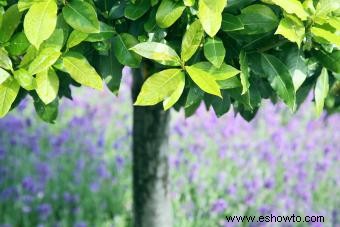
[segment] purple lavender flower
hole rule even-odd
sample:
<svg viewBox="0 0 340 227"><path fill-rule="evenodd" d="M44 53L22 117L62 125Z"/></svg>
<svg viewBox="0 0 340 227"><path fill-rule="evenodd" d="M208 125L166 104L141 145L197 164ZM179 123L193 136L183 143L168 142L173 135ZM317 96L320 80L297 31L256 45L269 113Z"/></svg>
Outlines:
<svg viewBox="0 0 340 227"><path fill-rule="evenodd" d="M227 202L223 199L219 199L217 200L213 203L211 207L211 211L215 213L220 213L224 212L227 208L228 206Z"/></svg>

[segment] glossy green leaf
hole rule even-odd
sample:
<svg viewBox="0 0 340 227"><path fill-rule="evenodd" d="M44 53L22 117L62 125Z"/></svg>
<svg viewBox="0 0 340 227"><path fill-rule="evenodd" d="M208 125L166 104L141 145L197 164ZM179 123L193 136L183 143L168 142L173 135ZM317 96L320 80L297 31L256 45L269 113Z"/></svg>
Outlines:
<svg viewBox="0 0 340 227"><path fill-rule="evenodd" d="M340 47L340 37L339 35L326 30L321 28L313 27L311 28L311 32L315 37L319 37L327 41L328 43L333 44L339 47Z"/></svg>
<svg viewBox="0 0 340 227"><path fill-rule="evenodd" d="M135 105L144 106L154 105L166 99L170 98L165 104L166 108L173 102L176 97L171 97L175 91L175 96L179 93L178 89L181 85L185 76L181 69L168 69L154 74L147 79L144 83L135 103Z"/></svg>
<svg viewBox="0 0 340 227"><path fill-rule="evenodd" d="M2 26L0 26L0 43L4 43L10 40L10 39L17 28L21 21L21 15L23 15L19 12L16 3L8 8L2 17Z"/></svg>
<svg viewBox="0 0 340 227"><path fill-rule="evenodd" d="M300 88L304 81L306 80L308 71L305 59L303 57L303 51L297 47L291 47L287 50L284 50L285 52L284 62L288 68L292 76L295 90L296 91Z"/></svg>
<svg viewBox="0 0 340 227"><path fill-rule="evenodd" d="M35 47L31 45L27 50L26 53L22 59L19 65L20 69L21 68L29 67L27 66L34 60L38 53L38 51L34 48Z"/></svg>
<svg viewBox="0 0 340 227"><path fill-rule="evenodd" d="M283 0L285 1L279 0L267 0L266 2L268 1L279 6L286 12L290 14L294 14L302 20L307 20L307 19L309 15L308 14L304 9L303 5L302 4L299 0Z"/></svg>
<svg viewBox="0 0 340 227"><path fill-rule="evenodd" d="M89 34L87 38L86 37L86 41L91 42L98 42L110 39L114 36L116 32L114 31L113 27L106 24L102 22L100 22L100 31L99 33Z"/></svg>
<svg viewBox="0 0 340 227"><path fill-rule="evenodd" d="M124 13L125 17L131 20L136 20L143 16L149 9L150 7L150 0L139 0L135 2L137 3L131 3L130 1L130 4L126 6Z"/></svg>
<svg viewBox="0 0 340 227"><path fill-rule="evenodd" d="M34 106L37 113L40 118L44 121L48 123L54 123L58 115L58 108L59 102L58 98L54 99L52 102L47 105L44 104L42 100L41 101L39 97L35 98L34 99Z"/></svg>
<svg viewBox="0 0 340 227"><path fill-rule="evenodd" d="M202 67L202 64L198 63L197 64L190 66L186 66L185 68L192 80L204 91L210 94L215 95L221 97L221 93L220 88L214 77L214 75L207 72L205 67Z"/></svg>
<svg viewBox="0 0 340 227"><path fill-rule="evenodd" d="M161 64L171 66L180 66L181 62L179 57L176 52L172 48L165 44L154 42L146 42L135 45L134 47L130 48L132 50L143 57L153 60L160 63Z"/></svg>
<svg viewBox="0 0 340 227"><path fill-rule="evenodd" d="M286 15L280 22L279 26L275 33L275 34L279 34L283 36L292 42L298 43L299 48L305 36L305 29L304 25L301 20L293 15Z"/></svg>
<svg viewBox="0 0 340 227"><path fill-rule="evenodd" d="M199 7L198 16L205 31L209 36L214 37L220 29L221 28L222 18L222 13L227 3L227 0L217 0L213 1L209 0L199 0Z"/></svg>
<svg viewBox="0 0 340 227"><path fill-rule="evenodd" d="M11 56L18 56L24 54L30 45L30 44L23 31L19 33L15 34L10 41L8 46L5 47L8 52Z"/></svg>
<svg viewBox="0 0 340 227"><path fill-rule="evenodd" d="M43 41L48 39L52 34L56 26L57 20L57 12L58 8L55 0L48 0L33 4L26 15L24 21L24 28L25 34L30 43L38 49Z"/></svg>
<svg viewBox="0 0 340 227"><path fill-rule="evenodd" d="M40 51L35 59L31 62L29 66L28 71L30 75L34 75L40 72L44 71L54 64L58 59L60 57L61 53L60 51L54 48L45 48Z"/></svg>
<svg viewBox="0 0 340 227"><path fill-rule="evenodd" d="M169 109L174 105L176 104L176 103L180 98L184 90L185 86L185 75L183 72L180 77L180 80L176 88L172 94L163 101L163 104L164 110L168 110Z"/></svg>
<svg viewBox="0 0 340 227"><path fill-rule="evenodd" d="M119 89L121 84L123 65L119 63L115 56L114 57L113 49L109 50L107 55L100 55L98 61L99 59L98 66L98 70L110 91L114 93L114 94L118 94Z"/></svg>
<svg viewBox="0 0 340 227"><path fill-rule="evenodd" d="M225 90L226 89L231 89L238 88L242 87L241 81L237 77L234 77L224 80L217 81L221 89Z"/></svg>
<svg viewBox="0 0 340 227"><path fill-rule="evenodd" d="M207 38L207 39L204 45L204 54L208 61L209 60L215 67L219 68L222 64L224 62L225 54L226 56L226 51L224 47L223 43L221 39L217 37L213 37L215 38Z"/></svg>
<svg viewBox="0 0 340 227"><path fill-rule="evenodd" d="M244 25L241 20L240 17L235 16L231 14L225 13L223 13L222 18L222 23L221 27L222 31L227 32L240 30L244 29Z"/></svg>
<svg viewBox="0 0 340 227"><path fill-rule="evenodd" d="M122 64L130 67L135 68L139 67L142 58L137 54L130 50L130 48L131 48L138 44L138 40L133 36L127 33L123 33L118 35L113 38L113 42L112 44L114 53L118 61Z"/></svg>
<svg viewBox="0 0 340 227"><path fill-rule="evenodd" d="M85 38L87 38L89 34L85 33L82 32L77 30L73 30L70 35L68 39L67 44L66 43L67 48L71 48L79 44L85 40L87 39Z"/></svg>
<svg viewBox="0 0 340 227"><path fill-rule="evenodd" d="M97 16L96 12L92 5L91 5L85 1L75 0L73 0L67 4L63 9L62 13L65 20L73 29L80 31L84 33L96 33L100 32L100 25Z"/></svg>
<svg viewBox="0 0 340 227"><path fill-rule="evenodd" d="M164 0L162 0L162 1L157 11L156 16L156 21L159 27L162 28L167 28L174 24L180 17L184 11L185 7L182 1Z"/></svg>
<svg viewBox="0 0 340 227"><path fill-rule="evenodd" d="M292 77L287 67L277 58L271 55L266 54L262 54L261 57L261 63L265 73L272 87L276 92L281 99L292 109L294 110L295 108L295 99L296 99L294 86L293 82Z"/></svg>
<svg viewBox="0 0 340 227"><path fill-rule="evenodd" d="M57 97L59 89L59 79L55 71L51 68L47 70L45 70L37 74L36 78L36 82L37 86L36 87L36 91L41 100L46 104L50 103Z"/></svg>
<svg viewBox="0 0 340 227"><path fill-rule="evenodd" d="M338 50L333 51L331 54L325 52L325 51L319 50L321 51L313 51L313 55L320 61L323 66L332 71L336 73L340 73L340 51Z"/></svg>
<svg viewBox="0 0 340 227"><path fill-rule="evenodd" d="M277 28L279 22L277 17L273 11L272 9L267 6L258 4L255 4L242 9L241 13L240 18L244 26L243 30L236 31L237 33L249 35L260 34L266 33L272 31Z"/></svg>
<svg viewBox="0 0 340 227"><path fill-rule="evenodd" d="M63 29L59 28L56 28L50 37L45 41L41 44L40 49L49 48L53 48L59 50L61 50L63 47L65 42L65 38L66 38L64 35Z"/></svg>
<svg viewBox="0 0 340 227"><path fill-rule="evenodd" d="M64 55L63 60L63 64L65 68L65 69L75 81L83 85L94 88L99 90L103 90L103 85L101 77L100 77L96 71L89 63L85 57L79 53L71 51Z"/></svg>
<svg viewBox="0 0 340 227"><path fill-rule="evenodd" d="M240 75L242 87L242 95L248 92L250 86L249 79L250 75L249 72L249 68L247 56L246 52L243 49L240 53L239 57L239 61L241 69L241 73Z"/></svg>
<svg viewBox="0 0 340 227"><path fill-rule="evenodd" d="M29 91L35 89L36 87L36 83L35 78L24 69L18 69L18 70L13 72L14 77L16 81L17 81L20 86Z"/></svg>
<svg viewBox="0 0 340 227"><path fill-rule="evenodd" d="M226 80L235 76L239 74L240 72L240 71L233 67L224 63L218 68L213 65L209 62L200 62L195 64L197 68L204 71L209 74L212 75L215 80L218 81Z"/></svg>
<svg viewBox="0 0 340 227"><path fill-rule="evenodd" d="M11 76L10 73L5 70L1 68L0 69L0 85L4 82Z"/></svg>
<svg viewBox="0 0 340 227"><path fill-rule="evenodd" d="M13 78L10 78L1 84L0 85L0 118L3 118L9 111L19 92L20 86Z"/></svg>
<svg viewBox="0 0 340 227"><path fill-rule="evenodd" d="M319 0L319 1L316 7L316 13L315 13L317 17L323 17L328 16L331 12L335 12L335 11L340 9L340 2L336 0Z"/></svg>
<svg viewBox="0 0 340 227"><path fill-rule="evenodd" d="M186 62L187 61L195 54L201 43L202 39L204 36L204 31L201 24L199 20L196 20L196 21L192 23L188 29L185 34L182 42L181 55L182 60Z"/></svg>
<svg viewBox="0 0 340 227"><path fill-rule="evenodd" d="M314 92L315 96L315 104L317 116L319 116L322 114L326 97L327 97L329 90L329 82L328 73L326 68L323 68L321 73L317 81Z"/></svg>
<svg viewBox="0 0 340 227"><path fill-rule="evenodd" d="M8 55L8 54L4 49L0 48L0 67L8 70L12 70L12 62Z"/></svg>

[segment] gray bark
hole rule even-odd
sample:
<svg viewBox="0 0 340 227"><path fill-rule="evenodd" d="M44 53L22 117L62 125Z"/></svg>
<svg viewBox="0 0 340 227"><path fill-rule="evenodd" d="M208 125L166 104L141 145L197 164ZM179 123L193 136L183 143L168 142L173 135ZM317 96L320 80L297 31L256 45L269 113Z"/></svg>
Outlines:
<svg viewBox="0 0 340 227"><path fill-rule="evenodd" d="M172 218L171 205L169 196L168 173L169 169L168 162L168 150L169 122L170 116L169 112L164 112L161 106L147 107L142 107L134 106L133 121L133 173L134 227L172 227ZM134 70L133 99L135 101L142 84L146 77L149 76L150 72L145 64L141 70Z"/></svg>

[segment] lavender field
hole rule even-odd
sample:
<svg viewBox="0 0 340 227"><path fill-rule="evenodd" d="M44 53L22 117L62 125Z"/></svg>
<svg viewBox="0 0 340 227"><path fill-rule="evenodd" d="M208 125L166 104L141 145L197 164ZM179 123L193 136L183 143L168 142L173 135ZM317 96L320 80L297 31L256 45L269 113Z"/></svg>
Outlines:
<svg viewBox="0 0 340 227"><path fill-rule="evenodd" d="M186 120L183 113L173 113L172 118L170 143L171 189L175 227L254 226L340 226L340 116L337 115L315 119L312 100L310 98L294 117L283 105L274 106L267 102L254 120L249 124L231 112L218 120L212 112L207 112L203 106L198 111L197 115ZM131 226L132 216L131 165L131 105L129 89L129 78L125 74L125 81L118 98L107 92L99 93L88 89L74 90L74 101L63 100L57 125L48 125L41 122L33 111L32 100L27 100L21 104L19 109L0 121L0 227L21 226L72 226L76 227L109 226L120 227ZM259 214L288 215L324 215L325 223L256 224L226 223L225 215L261 215Z"/></svg>

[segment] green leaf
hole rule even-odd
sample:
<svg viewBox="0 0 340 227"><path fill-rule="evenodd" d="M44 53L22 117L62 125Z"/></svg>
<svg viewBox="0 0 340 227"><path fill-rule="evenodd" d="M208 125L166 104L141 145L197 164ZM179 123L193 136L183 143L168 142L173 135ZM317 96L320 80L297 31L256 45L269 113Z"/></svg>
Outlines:
<svg viewBox="0 0 340 227"><path fill-rule="evenodd" d="M36 87L36 83L35 78L24 69L18 69L18 70L13 72L14 77L19 84L20 86L29 91L35 89Z"/></svg>
<svg viewBox="0 0 340 227"><path fill-rule="evenodd" d="M24 68L28 66L35 58L37 56L38 52L34 47L34 46L31 45L27 50L26 53L22 59L19 66L20 68Z"/></svg>
<svg viewBox="0 0 340 227"><path fill-rule="evenodd" d="M292 15L286 15L280 22L279 26L275 33L275 34L279 34L291 41L297 43L299 47L300 47L303 40L305 36L305 29L304 25L300 19Z"/></svg>
<svg viewBox="0 0 340 227"><path fill-rule="evenodd" d="M59 79L55 71L51 68L47 70L45 70L37 74L36 80L37 88L36 86L36 91L41 100L46 104L48 104L52 102L57 96L59 89Z"/></svg>
<svg viewBox="0 0 340 227"><path fill-rule="evenodd" d="M222 64L224 62L225 54L226 56L226 51L224 47L223 43L221 39L217 37L213 38L207 38L207 39L204 45L204 54L208 61L209 60L215 67L219 68Z"/></svg>
<svg viewBox="0 0 340 227"><path fill-rule="evenodd" d="M3 118L9 111L19 92L20 87L18 83L12 78L8 78L6 81L1 84L0 85L0 118Z"/></svg>
<svg viewBox="0 0 340 227"><path fill-rule="evenodd" d="M87 38L86 37L86 41L91 42L98 42L110 39L115 35L115 32L112 26L110 26L102 22L100 22L100 32L98 33L93 34L89 34Z"/></svg>
<svg viewBox="0 0 340 227"><path fill-rule="evenodd" d="M197 0L183 0L185 6L189 6L190 7L194 5L196 1Z"/></svg>
<svg viewBox="0 0 340 227"><path fill-rule="evenodd" d="M227 3L227 0L213 0L215 1L207 0L199 0L199 7L198 16L205 31L209 36L214 37L220 29L222 20L222 13Z"/></svg>
<svg viewBox="0 0 340 227"><path fill-rule="evenodd" d="M231 14L225 13L223 13L222 16L222 23L221 27L222 31L227 32L240 30L244 29L244 25L241 20L240 17L235 16Z"/></svg>
<svg viewBox="0 0 340 227"><path fill-rule="evenodd" d="M63 9L62 13L65 20L73 29L80 31L84 33L96 33L100 32L100 25L97 16L96 12L92 5L84 1L77 0L73 0L67 4Z"/></svg>
<svg viewBox="0 0 340 227"><path fill-rule="evenodd" d="M198 62L200 63L196 63L196 67L200 69L213 76L213 78L217 81L226 80L235 76L239 74L240 72L240 71L231 66L224 63L218 68L213 65L209 62Z"/></svg>
<svg viewBox="0 0 340 227"><path fill-rule="evenodd" d="M157 25L161 28L167 28L174 24L180 17L182 14L185 8L182 1L164 0L162 0L162 1L157 11L156 15L156 19Z"/></svg>
<svg viewBox="0 0 340 227"><path fill-rule="evenodd" d="M89 63L85 57L79 53L70 51L63 57L63 64L65 68L65 69L75 81L83 85L94 88L99 90L103 90L103 85L101 77L98 74L95 70Z"/></svg>
<svg viewBox="0 0 340 227"><path fill-rule="evenodd" d="M66 40L64 39L67 38L63 35L65 35L63 29L59 28L56 28L50 37L45 41L44 41L40 47L40 49L49 48L54 48L60 50L62 49Z"/></svg>
<svg viewBox="0 0 340 227"><path fill-rule="evenodd" d="M164 65L173 66L179 66L181 65L181 61L179 57L176 52L172 48L165 44L154 42L143 42L145 43L140 43L129 49L132 50L143 57L154 60L159 63Z"/></svg>
<svg viewBox="0 0 340 227"><path fill-rule="evenodd" d="M294 86L293 82L292 77L287 67L277 58L271 55L266 54L262 54L261 57L261 63L264 71L272 87L276 92L281 99L293 110L295 109L295 99L296 99Z"/></svg>
<svg viewBox="0 0 340 227"><path fill-rule="evenodd" d="M150 0L139 0L135 3L130 3L125 9L124 13L125 17L131 20L136 20L140 18L149 10L150 6Z"/></svg>
<svg viewBox="0 0 340 227"><path fill-rule="evenodd" d="M99 56L98 69L100 74L104 80L111 92L117 95L120 87L122 76L122 71L124 66L118 62L118 61L114 55L112 48L108 51L108 55L101 55Z"/></svg>
<svg viewBox="0 0 340 227"><path fill-rule="evenodd" d="M29 66L28 71L30 75L34 75L47 69L51 66L57 61L61 54L62 53L58 50L54 48L45 48L40 51L36 57L31 63Z"/></svg>
<svg viewBox="0 0 340 227"><path fill-rule="evenodd" d="M234 77L224 80L217 81L221 89L225 90L226 89L231 89L238 88L242 87L242 85L240 81L237 77Z"/></svg>
<svg viewBox="0 0 340 227"><path fill-rule="evenodd" d="M38 49L43 41L48 39L52 34L56 26L57 20L57 12L58 8L56 2L53 0L47 0L37 3L33 4L26 15L24 21L24 29L26 36L30 43Z"/></svg>
<svg viewBox="0 0 340 227"><path fill-rule="evenodd" d="M306 79L308 70L307 67L306 62L303 57L303 51L295 46L295 48L292 47L287 50L284 50L284 61L288 68L292 76L295 90L296 91L298 90Z"/></svg>
<svg viewBox="0 0 340 227"><path fill-rule="evenodd" d="M326 51L321 50L319 51L313 51L313 55L320 61L323 66L332 71L336 73L340 73L340 51L338 50L333 51L331 54L324 52Z"/></svg>
<svg viewBox="0 0 340 227"><path fill-rule="evenodd" d="M258 4L255 4L242 9L241 13L240 18L244 26L244 30L234 31L241 34L251 35L267 33L276 29L279 22L277 17L273 11L272 9L267 6Z"/></svg>
<svg viewBox="0 0 340 227"><path fill-rule="evenodd" d="M18 56L24 54L30 45L30 44L23 31L19 33L15 34L10 41L8 46L5 47L8 52L11 56Z"/></svg>
<svg viewBox="0 0 340 227"><path fill-rule="evenodd" d="M240 53L239 57L239 61L241 69L241 73L240 75L242 87L243 87L242 91L242 95L243 95L248 92L250 86L249 79L250 75L249 74L249 68L247 56L245 51L243 49Z"/></svg>
<svg viewBox="0 0 340 227"><path fill-rule="evenodd" d="M168 69L154 74L145 81L134 105L143 106L155 105L164 100L170 98L163 106L167 107L172 103L173 103L176 97L171 97L174 92L179 94L179 88L183 82L185 76L181 69Z"/></svg>
<svg viewBox="0 0 340 227"><path fill-rule="evenodd" d="M57 98L52 101L54 102L52 102L47 105L44 104L41 99L37 97L35 98L34 99L34 106L37 113L40 118L44 121L48 123L54 123L58 115L58 109L59 101Z"/></svg>
<svg viewBox="0 0 340 227"><path fill-rule="evenodd" d="M182 44L181 53L181 57L184 62L188 61L196 52L200 45L203 37L204 37L204 31L201 24L199 20L196 20L196 21L192 23L186 32L183 39Z"/></svg>
<svg viewBox="0 0 340 227"><path fill-rule="evenodd" d="M320 0L317 5L316 10L316 16L319 17L323 17L327 16L332 12L336 12L334 11L339 10L340 6L340 2L336 0Z"/></svg>
<svg viewBox="0 0 340 227"><path fill-rule="evenodd" d="M314 92L315 96L315 104L317 116L319 116L322 114L326 97L327 97L329 90L329 82L328 73L326 68L323 68L321 73L317 81Z"/></svg>
<svg viewBox="0 0 340 227"><path fill-rule="evenodd" d="M21 15L23 15L19 12L16 3L8 8L2 18L2 26L0 26L0 43L4 43L8 41L12 36L21 21Z"/></svg>
<svg viewBox="0 0 340 227"><path fill-rule="evenodd" d="M113 50L116 57L119 62L123 65L129 66L130 67L135 68L139 67L142 58L137 54L130 50L130 48L138 44L138 40L133 36L127 33L123 33L114 37L112 45L113 45Z"/></svg>
<svg viewBox="0 0 340 227"><path fill-rule="evenodd" d="M77 30L73 30L70 35L69 37L66 45L68 49L73 47L79 44L85 40L87 39L85 38L87 38L89 34L85 33L82 32Z"/></svg>
<svg viewBox="0 0 340 227"><path fill-rule="evenodd" d="M1 67L0 69L0 85L4 82L11 76L10 73L9 73L3 69Z"/></svg>
<svg viewBox="0 0 340 227"><path fill-rule="evenodd" d="M213 96L212 101L211 99L211 104L214 110L217 117L221 117L230 110L231 102L229 94L229 92L225 90L223 92L222 90L222 95L223 99L218 98Z"/></svg>
<svg viewBox="0 0 340 227"><path fill-rule="evenodd" d="M0 67L8 70L12 70L12 62L8 55L8 54L4 49L0 48Z"/></svg>
<svg viewBox="0 0 340 227"><path fill-rule="evenodd" d="M200 63L190 66L186 66L185 68L192 80L204 91L210 94L222 97L221 94L220 88L214 77L214 75L207 72L205 66Z"/></svg>
<svg viewBox="0 0 340 227"><path fill-rule="evenodd" d="M340 36L335 33L333 33L324 29L319 28L315 27L312 27L311 29L312 35L316 37L320 37L328 42L328 43L333 44L339 47L340 47Z"/></svg>
<svg viewBox="0 0 340 227"><path fill-rule="evenodd" d="M308 16L309 16L307 12L305 11L303 6L301 2L297 0L283 0L285 1L279 0L267 0L266 2L268 1L274 4L279 6L286 12L290 14L294 14L302 20L304 21L307 20Z"/></svg>
<svg viewBox="0 0 340 227"><path fill-rule="evenodd" d="M185 86L185 75L183 72L180 77L180 81L177 86L174 92L168 97L163 101L163 104L164 110L168 110L169 109L174 105L176 104L176 103L180 98L184 90Z"/></svg>

